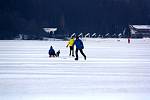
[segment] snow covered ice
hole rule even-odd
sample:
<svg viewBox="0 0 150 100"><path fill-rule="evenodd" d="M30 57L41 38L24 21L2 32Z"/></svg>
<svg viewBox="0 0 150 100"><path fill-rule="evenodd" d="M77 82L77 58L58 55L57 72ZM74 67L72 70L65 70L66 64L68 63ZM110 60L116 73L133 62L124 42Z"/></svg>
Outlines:
<svg viewBox="0 0 150 100"><path fill-rule="evenodd" d="M70 49L66 48L67 41L34 41L12 40L1 40L0 43L0 100L150 100L150 39L132 39L130 44L127 43L127 39L83 39L85 47L84 51L87 56L86 62L79 52L79 61L75 61L73 57L69 57L69 50ZM61 51L59 58L49 58L48 53L49 47L52 45L56 51L60 49Z"/></svg>

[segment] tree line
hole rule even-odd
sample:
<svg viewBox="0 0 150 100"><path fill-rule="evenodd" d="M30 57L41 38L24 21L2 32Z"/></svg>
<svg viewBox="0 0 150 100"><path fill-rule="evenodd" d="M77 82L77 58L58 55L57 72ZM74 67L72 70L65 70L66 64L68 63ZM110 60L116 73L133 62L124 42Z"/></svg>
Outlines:
<svg viewBox="0 0 150 100"><path fill-rule="evenodd" d="M122 32L125 28L127 29L129 24L150 24L150 6L149 8L150 1L148 0L1 0L0 3L0 39L12 39L18 34L34 35L38 37L41 37L48 36L46 32L44 32L43 28L48 27L56 27L59 29L56 33L57 36L62 36L62 37L75 32L96 32L101 34L105 34L109 33L114 34L114 33L118 34ZM126 36L130 35L129 34L129 30L126 31Z"/></svg>

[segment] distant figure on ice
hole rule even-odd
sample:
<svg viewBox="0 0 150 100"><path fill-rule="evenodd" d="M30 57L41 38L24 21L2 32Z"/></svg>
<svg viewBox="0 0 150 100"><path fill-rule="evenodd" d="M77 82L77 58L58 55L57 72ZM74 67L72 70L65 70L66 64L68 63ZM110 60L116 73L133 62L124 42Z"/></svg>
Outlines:
<svg viewBox="0 0 150 100"><path fill-rule="evenodd" d="M76 52L76 56L75 60L78 60L78 49L82 55L83 55L85 60L86 60L86 56L83 52L84 47L83 43L81 39L79 39L79 36L76 36L76 41L75 39L74 45L76 45L76 49L75 54Z"/></svg>
<svg viewBox="0 0 150 100"><path fill-rule="evenodd" d="M55 51L52 46L51 46L49 50L49 57L55 57L56 56Z"/></svg>
<svg viewBox="0 0 150 100"><path fill-rule="evenodd" d="M71 53L74 58L74 36L72 36L68 43L66 47L68 47L68 45L70 49L70 53L69 56L71 56Z"/></svg>

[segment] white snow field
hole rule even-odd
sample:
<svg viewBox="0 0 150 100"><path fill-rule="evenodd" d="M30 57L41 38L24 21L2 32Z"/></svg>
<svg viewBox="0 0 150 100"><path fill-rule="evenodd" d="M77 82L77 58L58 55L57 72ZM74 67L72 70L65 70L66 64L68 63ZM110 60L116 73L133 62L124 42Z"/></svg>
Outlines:
<svg viewBox="0 0 150 100"><path fill-rule="evenodd" d="M79 51L79 60L75 61L73 57L69 57L69 48L66 48L67 41L39 41L7 40L0 40L0 100L150 100L150 39L132 39L130 44L127 43L127 39L83 39L85 47L84 51L87 56L86 62ZM49 47L52 45L56 51L60 49L61 53L59 58L49 58L48 53Z"/></svg>

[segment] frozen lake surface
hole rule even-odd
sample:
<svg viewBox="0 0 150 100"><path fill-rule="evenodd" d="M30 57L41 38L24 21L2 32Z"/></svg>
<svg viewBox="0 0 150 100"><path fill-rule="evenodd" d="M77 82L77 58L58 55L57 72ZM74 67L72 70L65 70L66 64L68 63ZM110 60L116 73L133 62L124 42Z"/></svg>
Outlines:
<svg viewBox="0 0 150 100"><path fill-rule="evenodd" d="M87 56L86 62L79 52L79 61L75 61L73 57L69 57L69 48L66 48L67 41L34 41L12 40L1 40L0 43L0 100L150 100L150 39L132 39L130 44L127 43L127 39L83 39L85 47L84 51ZM48 48L52 45L56 51L60 49L61 53L59 58L48 58Z"/></svg>

